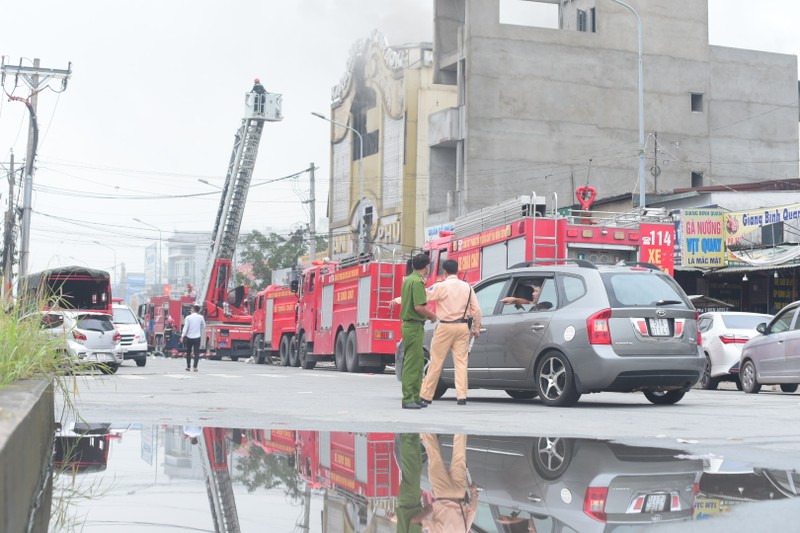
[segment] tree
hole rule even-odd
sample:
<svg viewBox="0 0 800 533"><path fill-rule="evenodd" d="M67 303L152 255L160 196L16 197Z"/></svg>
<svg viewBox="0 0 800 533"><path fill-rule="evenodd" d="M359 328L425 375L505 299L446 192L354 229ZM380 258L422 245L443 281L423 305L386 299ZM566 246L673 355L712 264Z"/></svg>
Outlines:
<svg viewBox="0 0 800 533"><path fill-rule="evenodd" d="M252 292L262 290L271 283L273 271L297 266L298 258L308 253L308 240L303 229L298 229L286 237L273 232L266 235L256 230L252 231L243 237L241 255L242 263L252 265L250 276L237 273L237 283L249 286ZM324 249L325 238L317 238L317 249Z"/></svg>

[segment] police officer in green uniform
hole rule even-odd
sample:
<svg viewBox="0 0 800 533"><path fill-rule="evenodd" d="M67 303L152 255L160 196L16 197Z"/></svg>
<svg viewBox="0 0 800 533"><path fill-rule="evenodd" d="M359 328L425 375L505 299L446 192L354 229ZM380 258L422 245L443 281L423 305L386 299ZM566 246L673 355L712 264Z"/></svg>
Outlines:
<svg viewBox="0 0 800 533"><path fill-rule="evenodd" d="M437 318L435 314L426 307L427 301L424 278L428 273L430 261L428 254L417 254L411 259L412 267L414 271L404 279L401 289L401 306L400 317L402 321L402 336L404 348L404 354L401 378L402 386L402 409L419 409L427 406L419 397L422 382L424 363L423 340L423 326L426 319L436 323Z"/></svg>
<svg viewBox="0 0 800 533"><path fill-rule="evenodd" d="M416 433L404 433L399 435L399 460L401 471L401 476L395 512L397 517L397 533L422 533L421 520L415 518L424 510L421 500L422 445L420 435Z"/></svg>

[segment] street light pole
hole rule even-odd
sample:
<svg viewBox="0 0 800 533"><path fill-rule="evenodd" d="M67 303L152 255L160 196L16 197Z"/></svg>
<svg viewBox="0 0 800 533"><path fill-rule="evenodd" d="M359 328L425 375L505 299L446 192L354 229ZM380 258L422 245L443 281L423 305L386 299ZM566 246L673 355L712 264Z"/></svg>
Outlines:
<svg viewBox="0 0 800 533"><path fill-rule="evenodd" d="M156 267L157 284L159 287L159 294L161 291L161 268L162 256L161 252L162 244L162 236L161 229L156 226L149 223L145 222L138 218L133 217L133 220L142 224L153 228L157 230L159 235L157 257L158 255L158 261Z"/></svg>
<svg viewBox="0 0 800 533"><path fill-rule="evenodd" d="M363 138L360 132L349 126L338 121L334 120L316 112L311 112L312 115L319 118L349 130L357 135L359 140L359 212L358 216L359 242L358 253L364 253L366 248L366 244L364 218L364 185L363 162Z"/></svg>
<svg viewBox="0 0 800 533"><path fill-rule="evenodd" d="M114 278L114 283L118 285L119 283L117 272L117 258L115 249L96 240L94 240L93 243L107 248L111 250L113 254L114 260L113 268Z"/></svg>
<svg viewBox="0 0 800 533"><path fill-rule="evenodd" d="M634 14L637 20L638 54L638 87L639 109L639 192L639 206L643 210L646 202L645 197L645 152L644 119L643 62L643 34L641 17L633 7L620 0L610 0L626 8Z"/></svg>

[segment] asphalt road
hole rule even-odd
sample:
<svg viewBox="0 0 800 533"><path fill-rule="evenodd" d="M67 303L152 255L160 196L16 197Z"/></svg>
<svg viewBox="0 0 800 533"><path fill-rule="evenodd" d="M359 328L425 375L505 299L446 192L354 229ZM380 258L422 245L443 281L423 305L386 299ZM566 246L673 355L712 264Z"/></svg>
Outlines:
<svg viewBox="0 0 800 533"><path fill-rule="evenodd" d="M143 369L128 360L115 375L92 374L63 379L70 401L59 400L56 411L66 420L81 419L94 422L195 425L227 427L308 429L336 431L370 431L505 434L531 436L567 436L618 440L628 443L684 448L690 454L713 454L775 468L800 468L800 393L790 394L768 390L750 396L729 385L718 391L692 390L676 406L652 406L641 393L608 393L584 395L574 408L547 408L537 400L513 400L501 391L471 390L467 406L457 406L453 389L425 410L401 410L400 384L391 370L381 375L339 373L330 365L320 365L313 370L227 361L201 361L199 372L186 372L183 359L150 358Z"/></svg>

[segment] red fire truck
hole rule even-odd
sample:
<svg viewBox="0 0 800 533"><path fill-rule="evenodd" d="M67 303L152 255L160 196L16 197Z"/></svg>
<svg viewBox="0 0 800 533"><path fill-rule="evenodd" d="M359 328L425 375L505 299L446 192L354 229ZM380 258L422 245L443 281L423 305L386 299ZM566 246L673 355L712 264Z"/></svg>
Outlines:
<svg viewBox="0 0 800 533"><path fill-rule="evenodd" d="M393 306L391 300L399 294L407 263L398 260L382 261L370 253L347 263L316 262L302 273L299 283L296 336L291 350L289 364L312 370L318 361L334 361L339 371L360 372L364 370L378 373L383 372L387 364L393 364L396 343L400 338L399 306Z"/></svg>
<svg viewBox="0 0 800 533"><path fill-rule="evenodd" d="M448 258L458 260L460 274L466 281L473 283L518 263L544 259L583 259L600 264L613 264L622 261L645 262L654 264L672 276L674 269L673 254L674 224L668 214L658 209L627 212L603 212L583 210L557 210L557 198L552 194L549 205L546 198L532 194L480 210L457 219L452 232L443 232L424 246L423 251L430 254L432 264L429 284L442 278L441 262Z"/></svg>
<svg viewBox="0 0 800 533"><path fill-rule="evenodd" d="M148 336L148 344L155 353L169 357L177 355L177 339L180 335L184 318L191 313L191 307L195 302L192 285L187 285L187 292L183 296L174 294L153 296L149 298L147 303L141 304L138 309L138 314L144 321L144 326ZM166 341L166 328L168 317L172 317L173 323L172 341L168 347Z"/></svg>
<svg viewBox="0 0 800 533"><path fill-rule="evenodd" d="M270 285L264 290L257 293L253 305L252 314L253 356L257 363L272 362L272 357L279 356L283 366L288 366L290 358L290 346L296 330L296 316L297 294L287 285Z"/></svg>

